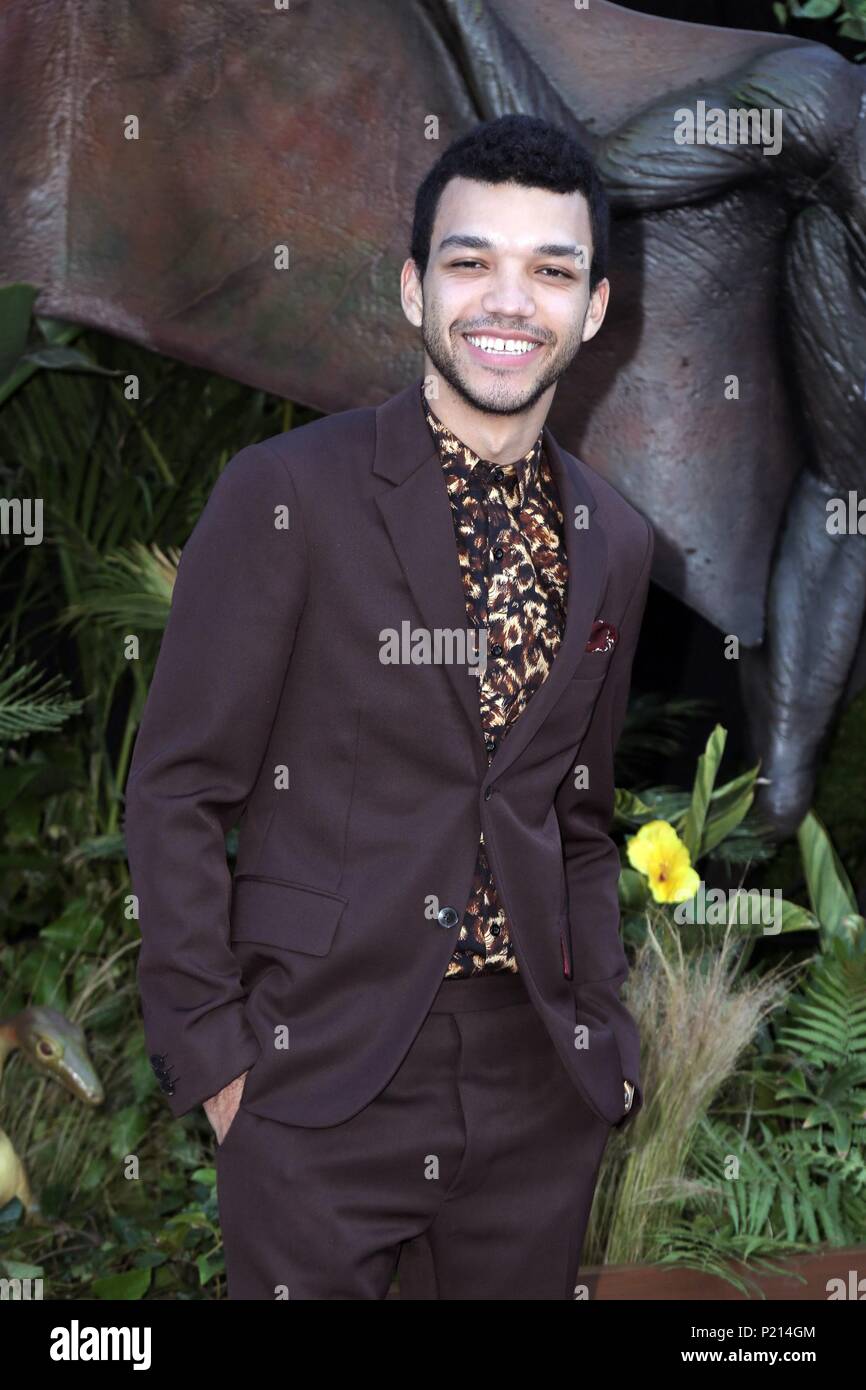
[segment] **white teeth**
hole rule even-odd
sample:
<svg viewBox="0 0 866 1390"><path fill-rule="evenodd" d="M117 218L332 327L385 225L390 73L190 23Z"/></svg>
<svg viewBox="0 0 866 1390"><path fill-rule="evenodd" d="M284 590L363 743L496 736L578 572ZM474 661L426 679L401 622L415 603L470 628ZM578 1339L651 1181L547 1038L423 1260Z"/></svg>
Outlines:
<svg viewBox="0 0 866 1390"><path fill-rule="evenodd" d="M476 337L467 335L467 341L483 350L493 352L507 352L518 355L528 352L535 348L538 344L532 341L526 340L504 339L485 336Z"/></svg>

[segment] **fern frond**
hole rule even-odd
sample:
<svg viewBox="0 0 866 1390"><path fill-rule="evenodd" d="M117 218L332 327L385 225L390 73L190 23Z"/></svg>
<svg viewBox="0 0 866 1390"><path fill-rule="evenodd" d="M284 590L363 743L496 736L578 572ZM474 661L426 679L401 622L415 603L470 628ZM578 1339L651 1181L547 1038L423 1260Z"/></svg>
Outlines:
<svg viewBox="0 0 866 1390"><path fill-rule="evenodd" d="M71 717L81 711L84 701L68 696L69 685L62 676L45 677L38 669L36 661L32 661L13 669L12 649L7 649L0 660L0 742L14 742L35 733L55 732Z"/></svg>

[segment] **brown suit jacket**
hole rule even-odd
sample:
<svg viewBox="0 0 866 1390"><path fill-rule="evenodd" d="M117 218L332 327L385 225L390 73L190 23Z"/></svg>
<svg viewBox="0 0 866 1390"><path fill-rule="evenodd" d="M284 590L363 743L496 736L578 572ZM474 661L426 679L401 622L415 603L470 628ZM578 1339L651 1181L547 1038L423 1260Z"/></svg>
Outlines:
<svg viewBox="0 0 866 1390"><path fill-rule="evenodd" d="M569 579L565 635L549 675L487 765L474 675L458 662L385 664L380 658L385 629L466 631L465 603L442 467L423 414L418 380L382 405L343 412L245 448L225 467L182 554L172 605L134 752L126 793L126 836L143 937L138 974L148 1052L175 1116L185 1114L248 1068L243 1104L262 1116L311 1127L336 1124L356 1113L389 1082L419 1030L444 974L469 894L481 828L529 994L582 1097L608 1125L628 1123L641 1107L638 1028L619 995L629 970L619 934L618 853L610 835L614 766L654 551L651 527L612 487L543 432L566 520ZM587 644L596 619L613 625L618 639L608 652ZM241 822L234 877L226 865L225 833ZM624 1112L623 1076L637 1083L632 1108ZM575 768L584 765L590 785L576 788Z"/></svg>

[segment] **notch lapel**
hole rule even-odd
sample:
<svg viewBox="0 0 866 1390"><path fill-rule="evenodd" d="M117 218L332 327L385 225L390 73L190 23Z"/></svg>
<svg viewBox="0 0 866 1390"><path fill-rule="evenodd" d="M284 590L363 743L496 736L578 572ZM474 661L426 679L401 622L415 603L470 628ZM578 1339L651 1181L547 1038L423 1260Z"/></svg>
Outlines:
<svg viewBox="0 0 866 1390"><path fill-rule="evenodd" d="M376 502L414 598L427 628L467 630L466 606L449 501L438 450L427 425L420 396L421 377L377 408L374 473L395 485L376 495ZM484 785L502 775L518 758L563 693L585 649L607 573L608 546L604 530L594 516L597 501L581 471L561 452L548 427L544 426L544 447L557 488L563 515L568 568L565 631L548 676L500 744L488 766L479 710L478 680L464 664L442 664L462 712L471 724L476 764ZM578 507L585 507L588 521L582 530L574 525ZM405 615L395 615L395 627L399 622Z"/></svg>
<svg viewBox="0 0 866 1390"><path fill-rule="evenodd" d="M607 572L608 546L604 529L595 517L596 499L582 473L561 451L549 429L544 426L544 446L558 491L563 518L568 568L565 628L559 648L545 680L532 696L523 712L498 746L487 771L485 785L499 778L519 757L565 690L583 653L594 621ZM581 528L575 526L578 507L585 507L587 516Z"/></svg>
<svg viewBox="0 0 866 1390"><path fill-rule="evenodd" d="M425 626L430 630L441 629L468 631L465 597L456 544L451 510L438 449L425 419L420 394L421 378L377 409L374 473L397 484L376 495L376 502ZM443 663L442 667L474 736L473 746L479 777L488 769L480 717L478 677L463 663ZM395 627L411 614L395 615Z"/></svg>

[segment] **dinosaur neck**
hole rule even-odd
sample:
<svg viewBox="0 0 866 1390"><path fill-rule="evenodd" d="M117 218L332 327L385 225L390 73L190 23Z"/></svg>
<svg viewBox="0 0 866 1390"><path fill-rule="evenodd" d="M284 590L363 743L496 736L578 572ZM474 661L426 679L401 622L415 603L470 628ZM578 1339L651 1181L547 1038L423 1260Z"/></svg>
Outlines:
<svg viewBox="0 0 866 1390"><path fill-rule="evenodd" d="M13 1021L0 1021L0 1078L2 1078L3 1071L8 1056L19 1044Z"/></svg>

